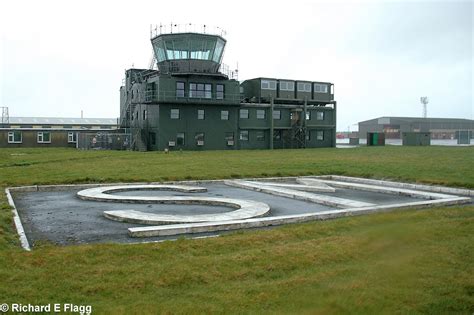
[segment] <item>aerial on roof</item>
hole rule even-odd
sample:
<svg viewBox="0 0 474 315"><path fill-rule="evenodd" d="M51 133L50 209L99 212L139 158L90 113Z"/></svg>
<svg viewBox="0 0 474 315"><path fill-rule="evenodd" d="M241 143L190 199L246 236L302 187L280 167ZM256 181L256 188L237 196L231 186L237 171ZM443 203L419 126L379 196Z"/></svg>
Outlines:
<svg viewBox="0 0 474 315"><path fill-rule="evenodd" d="M47 117L9 117L9 124L49 124L54 125L61 124L59 125L66 124L92 125L116 125L118 121L114 118L69 118Z"/></svg>

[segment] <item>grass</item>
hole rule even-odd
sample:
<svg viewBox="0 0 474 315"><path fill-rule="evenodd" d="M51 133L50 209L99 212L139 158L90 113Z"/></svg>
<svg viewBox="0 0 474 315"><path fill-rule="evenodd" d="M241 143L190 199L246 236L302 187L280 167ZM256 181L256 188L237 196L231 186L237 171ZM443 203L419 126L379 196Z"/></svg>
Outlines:
<svg viewBox="0 0 474 315"><path fill-rule="evenodd" d="M29 253L19 249L9 207L3 194L0 198L0 303L71 303L92 305L94 313L124 314L129 313L324 313L474 313L474 206L444 207L420 211L400 211L278 227L273 229L237 232L219 238L134 245L105 244L62 247L44 243ZM0 149L0 186L95 182L152 181L322 174L339 174L474 188L474 147L380 147L374 148L262 151L174 152L167 155L160 153L81 151L65 149Z"/></svg>

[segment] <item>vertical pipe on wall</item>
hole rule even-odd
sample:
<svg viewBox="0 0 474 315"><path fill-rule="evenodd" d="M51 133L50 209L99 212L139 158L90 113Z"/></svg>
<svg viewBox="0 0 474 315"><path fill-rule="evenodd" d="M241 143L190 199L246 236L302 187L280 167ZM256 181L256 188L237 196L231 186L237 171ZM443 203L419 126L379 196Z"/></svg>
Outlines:
<svg viewBox="0 0 474 315"><path fill-rule="evenodd" d="M307 132L306 127L307 108L307 97L305 97L304 102L303 118L303 122L304 140L304 147L305 149L307 145L307 141L306 132Z"/></svg>
<svg viewBox="0 0 474 315"><path fill-rule="evenodd" d="M270 113L269 117L270 121L270 133L269 137L270 141L270 149L272 150L274 147L274 141L273 137L274 131L274 121L273 117L274 107L274 101L272 96L270 99Z"/></svg>
<svg viewBox="0 0 474 315"><path fill-rule="evenodd" d="M332 147L336 147L336 138L337 120L337 103L338 102L334 101L334 119L333 117L334 125L332 141Z"/></svg>

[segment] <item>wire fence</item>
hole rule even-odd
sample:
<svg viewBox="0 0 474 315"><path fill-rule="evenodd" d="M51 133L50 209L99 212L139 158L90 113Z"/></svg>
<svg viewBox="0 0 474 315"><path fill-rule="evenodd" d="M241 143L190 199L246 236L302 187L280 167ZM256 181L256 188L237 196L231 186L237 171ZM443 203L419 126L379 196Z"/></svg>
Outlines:
<svg viewBox="0 0 474 315"><path fill-rule="evenodd" d="M96 133L78 133L78 141L77 148L84 150L125 150L129 149L131 139L130 134L119 133L105 132L100 132Z"/></svg>

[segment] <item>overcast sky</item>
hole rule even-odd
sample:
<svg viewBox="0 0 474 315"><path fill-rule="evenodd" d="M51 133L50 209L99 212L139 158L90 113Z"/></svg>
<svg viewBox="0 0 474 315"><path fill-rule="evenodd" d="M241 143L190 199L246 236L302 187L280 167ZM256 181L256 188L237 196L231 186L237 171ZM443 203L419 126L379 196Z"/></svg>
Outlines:
<svg viewBox="0 0 474 315"><path fill-rule="evenodd" d="M227 31L224 62L234 69L238 63L240 81L256 77L270 77L333 82L335 86L335 98L338 103L338 130L357 130L356 122L382 116L422 116L421 96L429 96L428 117L450 117L474 119L473 88L473 2L439 1L271 1L140 1L56 1L43 0L39 1L0 1L0 106L9 106L10 116L79 117L82 109L85 117L117 117L119 113L119 90L125 70L133 65L138 68L148 68L152 51L150 40L150 24L169 23L188 23L220 26Z"/></svg>

